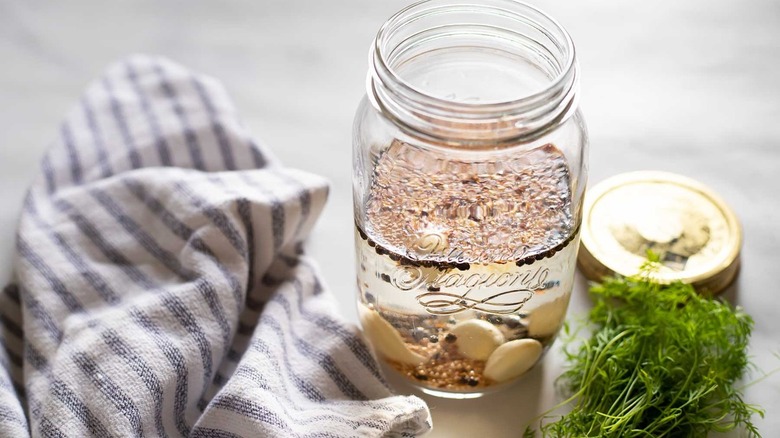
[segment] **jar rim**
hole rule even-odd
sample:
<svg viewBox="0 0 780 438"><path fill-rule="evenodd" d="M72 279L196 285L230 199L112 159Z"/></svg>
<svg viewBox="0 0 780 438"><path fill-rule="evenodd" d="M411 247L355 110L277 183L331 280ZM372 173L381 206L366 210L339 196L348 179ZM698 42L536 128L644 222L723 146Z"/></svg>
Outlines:
<svg viewBox="0 0 780 438"><path fill-rule="evenodd" d="M517 107L531 107L549 98L550 94L564 87L575 78L576 62L574 44L570 35L558 21L534 6L518 0L493 0L477 4L459 0L421 0L402 9L389 18L380 28L372 45L372 57L369 61L374 69L374 80L391 81L393 86L400 88L400 92L434 107L449 108L457 112L468 114L481 114L486 115L497 112L502 113ZM430 15L445 12L459 7L462 11L481 13L498 12L532 20L551 37L550 30L555 31L558 35L554 41L563 44L561 48L565 58L559 71L542 90L516 98L494 102L466 102L435 96L412 84L396 71L388 60L385 45L390 35L400 27L411 21L420 19ZM540 23L532 18L542 19L547 23Z"/></svg>

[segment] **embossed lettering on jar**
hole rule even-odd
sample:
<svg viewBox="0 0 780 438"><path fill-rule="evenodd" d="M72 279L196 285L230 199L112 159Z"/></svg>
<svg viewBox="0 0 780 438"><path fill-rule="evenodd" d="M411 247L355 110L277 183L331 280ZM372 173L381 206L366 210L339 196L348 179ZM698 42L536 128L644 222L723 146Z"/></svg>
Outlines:
<svg viewBox="0 0 780 438"><path fill-rule="evenodd" d="M553 341L564 319L572 289L587 168L587 133L577 102L579 74L572 39L556 21L533 7L510 0L490 0L477 4L447 0L428 0L413 5L392 16L379 31L370 52L367 94L357 110L353 138L355 231L359 317L365 334L376 353L386 364L426 392L444 397L476 397L515 381L532 368Z"/></svg>

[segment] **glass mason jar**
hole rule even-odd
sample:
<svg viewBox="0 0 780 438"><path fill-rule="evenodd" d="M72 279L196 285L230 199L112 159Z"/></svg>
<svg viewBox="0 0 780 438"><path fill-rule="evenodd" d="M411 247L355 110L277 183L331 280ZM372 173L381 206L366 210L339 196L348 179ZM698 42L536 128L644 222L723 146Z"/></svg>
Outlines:
<svg viewBox="0 0 780 438"><path fill-rule="evenodd" d="M490 0L472 3L467 0L426 0L407 7L389 19L379 30L370 52L367 95L359 105L354 125L353 174L358 308L362 329L376 353L391 367L428 394L459 398L476 397L514 381L534 366L553 341L563 321L572 289L581 220L581 204L587 176L587 131L578 106L578 70L572 39L556 21L533 7L511 0Z"/></svg>

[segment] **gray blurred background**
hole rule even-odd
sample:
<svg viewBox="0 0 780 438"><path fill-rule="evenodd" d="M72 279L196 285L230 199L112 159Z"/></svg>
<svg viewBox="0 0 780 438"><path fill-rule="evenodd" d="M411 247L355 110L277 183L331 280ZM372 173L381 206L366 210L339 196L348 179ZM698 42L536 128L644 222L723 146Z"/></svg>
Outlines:
<svg viewBox="0 0 780 438"><path fill-rule="evenodd" d="M0 282L5 283L10 275L13 237L24 191L37 170L39 158L56 133L59 120L85 87L107 64L130 53L158 53L223 81L249 129L286 164L326 176L332 183L331 197L308 246L346 317L354 321L351 198L351 126L354 110L364 91L368 47L380 24L408 1L388 0L274 1L81 1L53 2L0 0ZM718 191L736 210L745 228L744 267L736 287L728 293L757 320L751 351L762 370L780 367L780 340L778 269L780 262L780 185L777 181L780 163L780 0L658 0L650 2L593 0L565 1L535 0L535 4L558 19L569 30L577 46L582 72L582 105L591 134L591 182L625 171L644 169L666 170L694 177ZM561 358L554 352L513 390L478 401L440 401L429 398L434 420L433 437L473 436L518 437L523 423L556 402L552 381L560 372ZM747 401L763 405L768 417L757 422L765 437L780 436L780 373L747 389ZM570 311L575 315L588 307L581 280Z"/></svg>

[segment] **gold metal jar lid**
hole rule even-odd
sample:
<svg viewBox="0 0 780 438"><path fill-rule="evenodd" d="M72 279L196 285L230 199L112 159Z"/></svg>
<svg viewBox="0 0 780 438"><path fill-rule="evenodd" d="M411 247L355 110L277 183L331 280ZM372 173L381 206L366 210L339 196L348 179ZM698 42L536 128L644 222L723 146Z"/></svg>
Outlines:
<svg viewBox="0 0 780 438"><path fill-rule="evenodd" d="M677 281L693 284L700 292L716 294L722 291L736 278L739 268L739 256L742 243L741 227L732 209L714 192L697 181L671 173L652 171L641 171L617 175L598 184L586 192L581 245L578 260L580 269L588 279L600 281L604 276L616 273L625 276L637 274L649 250L660 256L661 266L655 277L662 283Z"/></svg>

